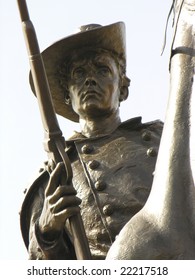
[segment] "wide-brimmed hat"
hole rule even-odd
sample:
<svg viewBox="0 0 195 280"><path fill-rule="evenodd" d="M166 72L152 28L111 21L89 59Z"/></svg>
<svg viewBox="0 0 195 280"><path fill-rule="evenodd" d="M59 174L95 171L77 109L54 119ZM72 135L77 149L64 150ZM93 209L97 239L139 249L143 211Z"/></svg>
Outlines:
<svg viewBox="0 0 195 280"><path fill-rule="evenodd" d="M69 119L73 121L78 122L79 118L77 114L73 111L72 106L65 103L65 96L63 88L60 84L59 79L58 72L59 66L69 58L71 57L71 53L76 50L80 50L84 48L99 48L107 50L113 52L117 54L125 60L126 60L126 53L125 30L125 24L122 22L118 22L113 24L105 26L94 24L82 26L79 31L79 32L72 35L64 38L56 42L43 51L42 55L49 84L54 106L56 113ZM30 82L32 90L34 93L34 87L31 74L30 75Z"/></svg>

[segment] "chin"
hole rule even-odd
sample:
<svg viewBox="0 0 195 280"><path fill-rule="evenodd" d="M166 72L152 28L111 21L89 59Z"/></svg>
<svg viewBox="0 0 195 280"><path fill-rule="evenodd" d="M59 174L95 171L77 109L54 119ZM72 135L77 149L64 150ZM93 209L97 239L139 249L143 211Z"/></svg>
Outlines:
<svg viewBox="0 0 195 280"><path fill-rule="evenodd" d="M94 101L90 101L92 102L88 101L90 102L85 103L83 107L83 111L86 112L90 112L96 110L94 111L98 110L101 110L102 108L102 106L100 102Z"/></svg>

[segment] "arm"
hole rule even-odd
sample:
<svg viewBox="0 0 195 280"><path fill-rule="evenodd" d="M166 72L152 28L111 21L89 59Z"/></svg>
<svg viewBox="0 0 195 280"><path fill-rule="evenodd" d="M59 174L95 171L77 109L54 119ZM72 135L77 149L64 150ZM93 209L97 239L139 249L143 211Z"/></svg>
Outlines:
<svg viewBox="0 0 195 280"><path fill-rule="evenodd" d="M64 225L66 220L71 216L76 214L79 210L78 204L81 202L76 196L76 192L72 186L59 186L59 179L63 173L63 168L62 164L58 164L50 176L48 182L39 181L38 189L35 185L35 195L30 196L30 207L28 202L27 205L30 209L29 218L30 216L29 243L28 250L30 259L76 259L74 250L68 230ZM22 210L26 212L27 208Z"/></svg>

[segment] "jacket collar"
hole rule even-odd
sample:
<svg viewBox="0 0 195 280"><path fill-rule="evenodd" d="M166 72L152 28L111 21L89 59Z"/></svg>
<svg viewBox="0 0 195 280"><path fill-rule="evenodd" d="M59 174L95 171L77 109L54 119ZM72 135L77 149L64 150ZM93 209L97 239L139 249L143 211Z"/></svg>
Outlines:
<svg viewBox="0 0 195 280"><path fill-rule="evenodd" d="M127 129L134 129L140 126L141 124L142 117L134 117L136 118L132 118L123 122L118 126L117 130L120 129L126 128ZM75 131L73 135L73 136L70 137L67 141L67 143L69 143L73 141L75 141L87 139L87 137L85 137L82 133L78 132ZM100 138L107 136L107 135L99 137L95 137L92 139ZM89 138L91 139L93 138Z"/></svg>

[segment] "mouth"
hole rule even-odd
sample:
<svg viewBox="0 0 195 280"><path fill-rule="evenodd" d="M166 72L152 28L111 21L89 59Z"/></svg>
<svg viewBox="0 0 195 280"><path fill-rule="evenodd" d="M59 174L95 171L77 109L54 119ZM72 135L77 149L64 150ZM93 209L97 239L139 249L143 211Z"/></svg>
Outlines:
<svg viewBox="0 0 195 280"><path fill-rule="evenodd" d="M101 94L98 92L94 90L88 90L84 92L83 92L82 96L82 100L85 101L88 99L92 98L97 99L98 96L99 98Z"/></svg>

